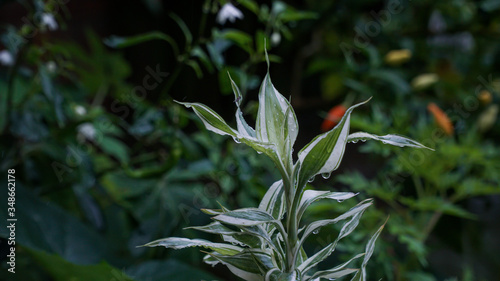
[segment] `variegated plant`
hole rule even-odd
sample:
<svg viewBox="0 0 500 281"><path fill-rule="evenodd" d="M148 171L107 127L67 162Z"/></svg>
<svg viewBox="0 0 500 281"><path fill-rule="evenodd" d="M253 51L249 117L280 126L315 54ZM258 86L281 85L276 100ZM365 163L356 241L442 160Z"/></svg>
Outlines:
<svg viewBox="0 0 500 281"><path fill-rule="evenodd" d="M260 88L258 112L255 129L249 126L244 118L240 107L242 96L236 84L231 80L237 106L236 113L237 129L230 127L217 113L205 105L198 103L179 103L193 110L203 122L207 129L221 135L230 135L238 143L243 143L268 156L273 160L280 172L282 178L271 186L263 198L258 208L247 208L234 210L222 209L202 210L207 214L212 215L214 222L208 225L190 228L222 236L223 243L216 243L204 240L172 237L158 240L149 243L144 246L162 246L175 249L190 247L201 247L211 250L204 258L205 262L212 265L220 263L228 267L231 272L243 279L249 281L274 280L278 281L336 279L346 275L355 274L351 280L366 280L365 267L373 251L375 241L384 227L382 226L367 243L365 253L358 254L345 263L324 271L315 271L315 267L334 251L340 239L348 235L356 228L363 213L372 203L372 199L364 200L345 213L335 218L316 221L306 225L301 225L301 218L310 204L321 199L326 199L340 201L354 197L356 194L349 192L306 190L306 184L319 174L326 178L339 166L347 143L372 139L381 141L386 144L404 147L427 148L417 142L401 136L393 135L378 136L362 132L349 134L350 117L353 110L369 101L363 102L350 107L336 127L331 130L316 137L299 152L297 162L292 159L292 149L298 133L298 125L295 113L290 104L273 86L268 71ZM303 246L305 240L322 227L340 222L344 222L336 240L311 256L305 253ZM364 257L359 269L347 267L352 261Z"/></svg>

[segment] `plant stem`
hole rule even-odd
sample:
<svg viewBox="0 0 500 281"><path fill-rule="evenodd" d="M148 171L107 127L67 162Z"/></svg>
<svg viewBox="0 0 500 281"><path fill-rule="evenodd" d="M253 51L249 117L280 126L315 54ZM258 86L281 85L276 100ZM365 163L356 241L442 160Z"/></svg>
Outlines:
<svg viewBox="0 0 500 281"><path fill-rule="evenodd" d="M166 84L162 90L160 94L160 100L164 98L169 94L170 89L180 73L184 65L182 62L178 62L171 76L170 75Z"/></svg>
<svg viewBox="0 0 500 281"><path fill-rule="evenodd" d="M291 273L295 272L295 266L298 250L298 215L298 207L300 196L304 187L298 188L294 190L295 185L294 174L292 171L290 180L291 184L290 190L295 191L290 193L290 200L291 204L286 207L288 207L287 212L287 231L288 235L287 239L288 241L287 254L286 272ZM301 186L300 180L298 185Z"/></svg>
<svg viewBox="0 0 500 281"><path fill-rule="evenodd" d="M417 195L419 199L423 198L424 194L424 190L422 184L420 180L421 179L414 175L413 174L412 179L414 184L416 188Z"/></svg>
<svg viewBox="0 0 500 281"><path fill-rule="evenodd" d="M424 235L422 239L422 242L425 243L425 242L432 231L443 214L442 211L437 211L435 212L434 212L424 230Z"/></svg>

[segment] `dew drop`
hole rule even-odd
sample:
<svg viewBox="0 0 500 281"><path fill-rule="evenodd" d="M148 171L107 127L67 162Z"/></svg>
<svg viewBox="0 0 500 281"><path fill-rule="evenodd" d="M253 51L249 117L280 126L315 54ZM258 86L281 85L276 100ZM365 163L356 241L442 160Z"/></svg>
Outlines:
<svg viewBox="0 0 500 281"><path fill-rule="evenodd" d="M310 183L314 181L315 180L315 176L311 177L308 181Z"/></svg>
<svg viewBox="0 0 500 281"><path fill-rule="evenodd" d="M318 234L319 233L319 229L317 229L313 231L313 234Z"/></svg>
<svg viewBox="0 0 500 281"><path fill-rule="evenodd" d="M357 140L353 140L352 143L357 143L359 141Z"/></svg>
<svg viewBox="0 0 500 281"><path fill-rule="evenodd" d="M366 139L361 139L362 142L366 142Z"/></svg>
<svg viewBox="0 0 500 281"><path fill-rule="evenodd" d="M257 152L258 154L262 154L264 152L258 151Z"/></svg>
<svg viewBox="0 0 500 281"><path fill-rule="evenodd" d="M345 200L343 199L337 199L338 204L339 203L341 203Z"/></svg>
<svg viewBox="0 0 500 281"><path fill-rule="evenodd" d="M331 175L331 173L322 173L321 176L325 179L329 179Z"/></svg>
<svg viewBox="0 0 500 281"><path fill-rule="evenodd" d="M233 140L237 143L240 144L241 142L238 138L234 137L233 136Z"/></svg>

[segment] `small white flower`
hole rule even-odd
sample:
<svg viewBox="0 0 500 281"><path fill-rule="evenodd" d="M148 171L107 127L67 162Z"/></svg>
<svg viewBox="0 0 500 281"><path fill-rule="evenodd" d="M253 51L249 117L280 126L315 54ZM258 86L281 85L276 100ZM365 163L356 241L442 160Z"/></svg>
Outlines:
<svg viewBox="0 0 500 281"><path fill-rule="evenodd" d="M41 24L43 27L47 27L50 31L53 31L58 29L58 25L53 15L49 13L43 13L41 17Z"/></svg>
<svg viewBox="0 0 500 281"><path fill-rule="evenodd" d="M78 105L74 107L74 110L77 115L82 116L86 114L86 110L83 106L79 105Z"/></svg>
<svg viewBox="0 0 500 281"><path fill-rule="evenodd" d="M46 67L49 72L51 73L55 73L56 69L57 71L57 66L55 62L54 61L50 61L46 63Z"/></svg>
<svg viewBox="0 0 500 281"><path fill-rule="evenodd" d="M92 123L87 122L78 126L78 134L83 137L90 140L94 140L96 135L96 130Z"/></svg>
<svg viewBox="0 0 500 281"><path fill-rule="evenodd" d="M231 3L227 3L220 9L216 19L219 24L224 24L228 19L230 22L234 22L237 18L242 20L243 16L242 12L233 5Z"/></svg>
<svg viewBox="0 0 500 281"><path fill-rule="evenodd" d="M281 40L281 36L279 32L273 32L271 35L271 44L272 42L273 46L275 46L279 44Z"/></svg>
<svg viewBox="0 0 500 281"><path fill-rule="evenodd" d="M0 64L7 65L5 66L10 66L14 64L14 59L12 55L9 51L5 50L1 50L3 51L0 51Z"/></svg>

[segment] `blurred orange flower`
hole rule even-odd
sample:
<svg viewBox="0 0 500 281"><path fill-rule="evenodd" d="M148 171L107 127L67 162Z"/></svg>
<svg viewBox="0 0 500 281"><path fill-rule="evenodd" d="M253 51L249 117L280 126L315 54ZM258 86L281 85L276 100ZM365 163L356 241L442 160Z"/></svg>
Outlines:
<svg viewBox="0 0 500 281"><path fill-rule="evenodd" d="M451 122L446 113L441 110L435 103L429 103L427 107L427 108L432 114L433 115L436 122L441 129L443 129L446 134L451 136L454 132L454 128Z"/></svg>
<svg viewBox="0 0 500 281"><path fill-rule="evenodd" d="M482 90L480 93L478 98L483 105L486 105L492 102L492 98L493 100L491 93L487 90Z"/></svg>
<svg viewBox="0 0 500 281"><path fill-rule="evenodd" d="M335 127L341 119L345 113L347 109L344 105L339 105L332 107L329 111L321 126L321 130L324 132L328 131Z"/></svg>

